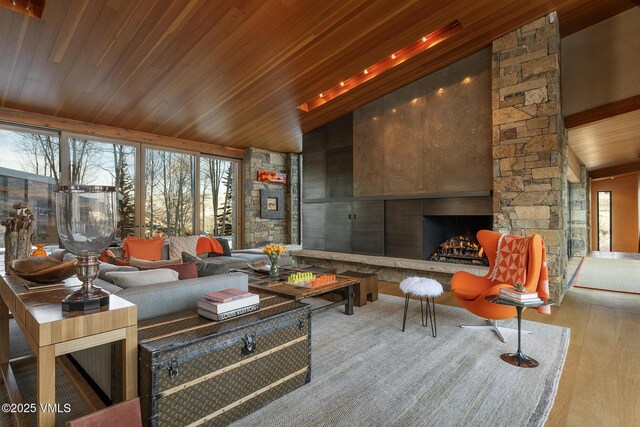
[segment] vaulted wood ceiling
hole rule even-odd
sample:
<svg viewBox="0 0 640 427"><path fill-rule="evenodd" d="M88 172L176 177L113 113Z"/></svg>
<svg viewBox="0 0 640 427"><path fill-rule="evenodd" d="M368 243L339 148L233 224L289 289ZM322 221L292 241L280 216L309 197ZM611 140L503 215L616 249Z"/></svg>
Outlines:
<svg viewBox="0 0 640 427"><path fill-rule="evenodd" d="M622 164L637 163L640 157L640 109L569 129L569 143L575 154L584 164L588 170L598 169Z"/></svg>
<svg viewBox="0 0 640 427"><path fill-rule="evenodd" d="M41 21L0 7L0 106L236 148L258 147L281 151L301 151L301 132L317 127L393 90L430 73L488 45L493 39L553 10L559 10L562 35L569 34L634 6L633 0L590 1L586 0L404 0L359 1L333 0L48 0ZM307 114L295 107L430 32L457 19L465 29L448 40Z"/></svg>

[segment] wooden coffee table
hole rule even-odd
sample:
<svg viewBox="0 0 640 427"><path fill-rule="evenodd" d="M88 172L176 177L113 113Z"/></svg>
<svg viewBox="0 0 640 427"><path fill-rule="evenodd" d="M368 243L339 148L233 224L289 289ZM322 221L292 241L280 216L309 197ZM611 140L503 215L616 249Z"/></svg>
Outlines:
<svg viewBox="0 0 640 427"><path fill-rule="evenodd" d="M341 298L337 301L312 310L315 312L323 311L332 307L345 304L345 315L352 315L354 302L354 286L359 283L359 279L350 277L340 276L336 276L336 283L309 288L300 286L291 285L285 283L286 277L290 274L297 272L302 272L305 270L295 270L291 269L283 272L278 279L270 279L268 275L264 275L250 270L241 270L250 276L249 283L249 289L255 292L264 292L292 298L298 301L306 298L320 296L330 294L338 294Z"/></svg>

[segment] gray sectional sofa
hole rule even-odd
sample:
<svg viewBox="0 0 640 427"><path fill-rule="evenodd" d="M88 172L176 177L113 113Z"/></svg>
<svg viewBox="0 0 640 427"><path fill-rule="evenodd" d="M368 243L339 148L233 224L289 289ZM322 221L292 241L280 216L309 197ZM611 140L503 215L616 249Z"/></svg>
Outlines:
<svg viewBox="0 0 640 427"><path fill-rule="evenodd" d="M205 277L161 283L151 285L130 287L125 289L115 285L109 278L107 273L113 271L136 271L135 267L116 266L108 263L101 263L98 276L94 283L113 294L136 304L138 312L138 321L168 314L195 309L198 298L208 293L229 288L248 290L248 275L241 273L235 272ZM101 346L73 353L72 357L77 361L106 395L111 399L112 393L112 344L106 344ZM258 249L232 251L232 256L200 257L202 261L209 263L223 264L231 268L240 268L247 267L247 263L251 263L259 261L268 261L267 257ZM68 261L73 255L65 250L52 251L52 255ZM291 257L286 255L281 258L281 265L291 265ZM169 259L168 243L164 245L163 252L163 259Z"/></svg>

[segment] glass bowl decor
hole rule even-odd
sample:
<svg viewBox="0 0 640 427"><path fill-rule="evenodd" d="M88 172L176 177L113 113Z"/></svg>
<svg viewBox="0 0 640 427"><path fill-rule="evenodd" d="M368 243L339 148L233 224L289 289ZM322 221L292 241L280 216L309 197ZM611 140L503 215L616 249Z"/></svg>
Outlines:
<svg viewBox="0 0 640 427"><path fill-rule="evenodd" d="M76 270L77 277L84 283L81 288L64 298L62 305L63 311L82 311L95 309L107 304L109 300L109 293L93 284L98 272L99 262L97 258L99 254L105 250L114 239L116 227L116 192L114 186L66 185L57 187L53 190L56 194L56 221L59 237L64 247L77 257Z"/></svg>

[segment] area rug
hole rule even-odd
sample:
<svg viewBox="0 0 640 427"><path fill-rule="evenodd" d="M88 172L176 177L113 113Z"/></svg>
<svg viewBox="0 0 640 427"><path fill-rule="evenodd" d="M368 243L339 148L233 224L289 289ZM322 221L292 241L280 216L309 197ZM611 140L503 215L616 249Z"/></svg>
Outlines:
<svg viewBox="0 0 640 427"><path fill-rule="evenodd" d="M540 362L540 367L533 369L518 368L503 362L499 357L501 353L515 351L517 347L517 331L505 333L506 343L500 342L493 332L461 329L460 324L481 324L482 320L459 307L436 306L438 337L432 338L430 328L421 327L419 303L412 300L405 333L401 332L404 298L381 295L378 301L356 309L354 316L347 316L337 310L312 315L312 377L311 382L233 424L234 427L249 426L477 426L501 425L542 426L547 418L555 396L570 338L570 329L523 320L523 327L535 333L523 336L523 351ZM510 320L503 326L516 326L515 320Z"/></svg>
<svg viewBox="0 0 640 427"><path fill-rule="evenodd" d="M640 294L640 260L630 259L619 259L607 258L585 257L579 270L575 282L576 287L584 288L636 294Z"/></svg>

